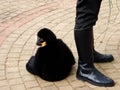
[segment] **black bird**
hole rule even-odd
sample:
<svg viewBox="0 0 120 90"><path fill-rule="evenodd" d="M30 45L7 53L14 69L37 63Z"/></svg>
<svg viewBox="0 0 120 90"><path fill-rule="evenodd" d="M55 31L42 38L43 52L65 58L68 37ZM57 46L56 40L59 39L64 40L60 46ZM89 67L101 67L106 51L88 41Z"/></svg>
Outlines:
<svg viewBox="0 0 120 90"><path fill-rule="evenodd" d="M68 47L61 39L57 39L55 35L51 30L47 28L44 28L40 30L37 35L38 37L37 43L36 44L42 47L39 47L35 55L36 56L32 56L26 65L26 70L27 68L28 72L32 73L32 74L40 76L43 79L49 81L58 81L64 79L69 75L72 68L72 67L75 63L74 57L71 51Z"/></svg>

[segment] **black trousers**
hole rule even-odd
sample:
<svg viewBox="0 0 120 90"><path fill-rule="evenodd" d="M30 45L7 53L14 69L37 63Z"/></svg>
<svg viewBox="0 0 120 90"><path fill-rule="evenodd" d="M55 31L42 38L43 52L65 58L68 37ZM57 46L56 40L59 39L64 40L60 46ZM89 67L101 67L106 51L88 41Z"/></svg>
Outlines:
<svg viewBox="0 0 120 90"><path fill-rule="evenodd" d="M102 0L77 0L76 11L76 15L75 26L75 30L85 30L89 28L93 28L94 24L95 25L98 18L98 15L101 3Z"/></svg>

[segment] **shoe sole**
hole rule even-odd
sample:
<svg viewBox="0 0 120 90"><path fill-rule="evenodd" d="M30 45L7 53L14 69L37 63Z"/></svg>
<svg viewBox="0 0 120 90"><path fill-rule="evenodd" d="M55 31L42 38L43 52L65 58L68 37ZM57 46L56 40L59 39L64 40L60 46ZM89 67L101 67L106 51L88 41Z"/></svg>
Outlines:
<svg viewBox="0 0 120 90"><path fill-rule="evenodd" d="M115 83L114 82L107 84L96 83L86 78L82 77L78 76L80 77L76 76L78 80L86 81L93 85L98 86L111 87L115 85Z"/></svg>

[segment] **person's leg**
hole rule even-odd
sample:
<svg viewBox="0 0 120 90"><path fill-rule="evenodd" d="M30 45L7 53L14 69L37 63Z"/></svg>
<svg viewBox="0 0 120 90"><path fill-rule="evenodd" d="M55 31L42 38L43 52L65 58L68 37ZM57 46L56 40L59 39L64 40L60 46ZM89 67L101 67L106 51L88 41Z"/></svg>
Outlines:
<svg viewBox="0 0 120 90"><path fill-rule="evenodd" d="M78 29L82 29L86 28L84 29L88 28L93 27L93 24L94 26L98 18L98 15L101 3L102 0L78 0L76 10L76 21L75 28ZM98 52L94 49L93 51L94 55L94 62L101 63L106 62L110 62L114 60L112 59L114 59L112 55L108 54L102 54ZM93 40L93 44L94 46L94 42Z"/></svg>
<svg viewBox="0 0 120 90"><path fill-rule="evenodd" d="M100 86L112 86L114 85L114 81L111 79L107 77L100 72L95 68L93 64L94 58L94 53L93 36L93 27L95 24L96 23L99 10L101 2L101 0L79 0L77 1L76 14L76 19L75 28L74 32L76 45L78 53L79 58L78 63L78 68L76 76L79 79L84 80L92 84Z"/></svg>

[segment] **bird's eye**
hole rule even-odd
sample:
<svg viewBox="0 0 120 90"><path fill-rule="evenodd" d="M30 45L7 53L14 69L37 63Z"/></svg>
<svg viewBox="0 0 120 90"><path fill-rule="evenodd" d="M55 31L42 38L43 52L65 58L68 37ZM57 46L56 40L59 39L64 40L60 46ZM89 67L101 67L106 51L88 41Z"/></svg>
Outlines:
<svg viewBox="0 0 120 90"><path fill-rule="evenodd" d="M42 44L44 42L43 38L37 37L37 42L35 43L39 46L41 46L41 42Z"/></svg>

